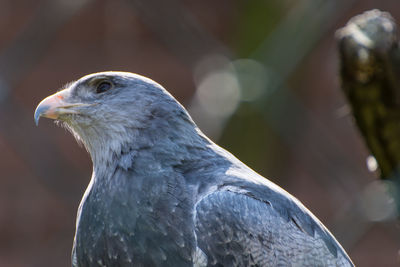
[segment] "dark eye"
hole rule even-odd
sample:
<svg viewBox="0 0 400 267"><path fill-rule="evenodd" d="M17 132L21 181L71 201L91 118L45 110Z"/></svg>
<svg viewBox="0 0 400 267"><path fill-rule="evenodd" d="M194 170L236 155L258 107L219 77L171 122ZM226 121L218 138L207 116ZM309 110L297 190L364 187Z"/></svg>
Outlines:
<svg viewBox="0 0 400 267"><path fill-rule="evenodd" d="M98 84L96 89L96 93L102 93L112 88L112 84L108 81L103 81Z"/></svg>

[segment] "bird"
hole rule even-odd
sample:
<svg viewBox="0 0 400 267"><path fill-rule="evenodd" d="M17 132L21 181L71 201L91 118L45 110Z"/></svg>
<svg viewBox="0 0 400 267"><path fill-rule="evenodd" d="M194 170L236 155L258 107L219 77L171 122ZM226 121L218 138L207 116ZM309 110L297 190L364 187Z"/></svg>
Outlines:
<svg viewBox="0 0 400 267"><path fill-rule="evenodd" d="M302 203L279 186L252 170L229 152L216 144L203 134L184 107L162 86L149 78L128 72L106 71L87 75L65 86L59 91L42 100L35 109L34 118L37 125L41 117L53 119L71 132L79 143L83 144L90 155L93 166L92 176L78 208L71 260L74 267L83 266L354 266L348 255L332 234Z"/></svg>

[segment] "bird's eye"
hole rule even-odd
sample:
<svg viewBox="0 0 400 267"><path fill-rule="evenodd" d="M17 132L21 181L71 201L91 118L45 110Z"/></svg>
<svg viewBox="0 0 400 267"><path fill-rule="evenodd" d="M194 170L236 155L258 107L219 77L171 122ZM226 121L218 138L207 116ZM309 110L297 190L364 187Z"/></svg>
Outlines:
<svg viewBox="0 0 400 267"><path fill-rule="evenodd" d="M111 89L112 85L109 81L103 81L98 84L96 89L96 93L102 93L110 89Z"/></svg>

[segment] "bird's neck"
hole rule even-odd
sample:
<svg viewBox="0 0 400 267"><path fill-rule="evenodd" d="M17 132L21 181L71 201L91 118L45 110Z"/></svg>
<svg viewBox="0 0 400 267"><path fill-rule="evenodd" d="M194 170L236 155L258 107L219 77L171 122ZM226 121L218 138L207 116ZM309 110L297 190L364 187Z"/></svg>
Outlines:
<svg viewBox="0 0 400 267"><path fill-rule="evenodd" d="M193 161L204 152L204 148L212 142L204 136L196 126L190 121L168 121L161 123L154 122L148 125L148 127L137 129L130 129L99 138L91 138L92 143L87 145L85 144L91 156L95 175L93 177L103 177L102 179L110 179L112 175L109 170L115 170L119 168L125 170L145 171L147 168L149 171L156 166L163 168L167 168L173 165L178 165L185 161Z"/></svg>

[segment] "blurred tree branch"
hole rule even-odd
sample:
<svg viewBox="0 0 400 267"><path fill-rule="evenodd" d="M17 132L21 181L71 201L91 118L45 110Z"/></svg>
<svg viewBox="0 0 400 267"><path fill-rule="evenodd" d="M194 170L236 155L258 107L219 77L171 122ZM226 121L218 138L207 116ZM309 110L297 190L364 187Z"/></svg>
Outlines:
<svg viewBox="0 0 400 267"><path fill-rule="evenodd" d="M342 86L350 105L357 125L368 147L378 163L381 178L391 182L389 189L397 202L398 209L400 209L400 202L398 196L400 185L400 85L399 81L400 69L400 53L396 31L396 25L389 13L373 10L350 19L347 25L338 31L339 53L341 63L340 71Z"/></svg>

